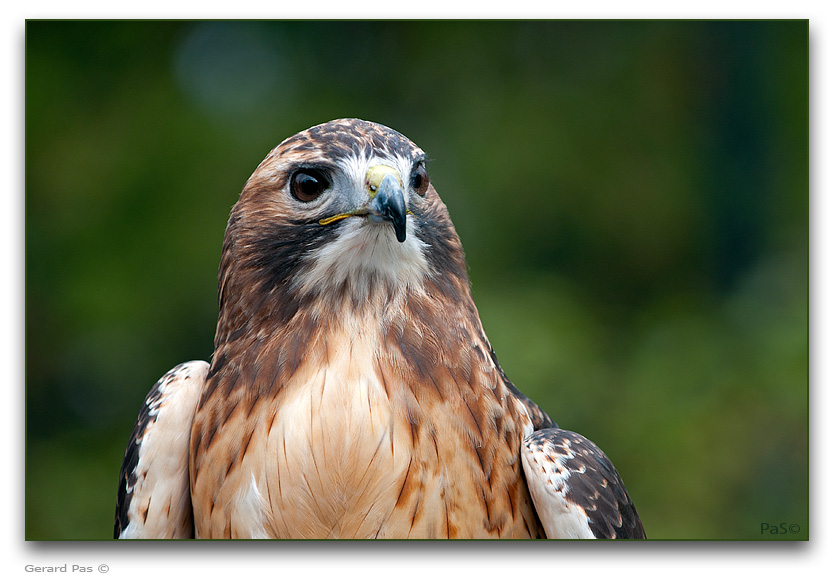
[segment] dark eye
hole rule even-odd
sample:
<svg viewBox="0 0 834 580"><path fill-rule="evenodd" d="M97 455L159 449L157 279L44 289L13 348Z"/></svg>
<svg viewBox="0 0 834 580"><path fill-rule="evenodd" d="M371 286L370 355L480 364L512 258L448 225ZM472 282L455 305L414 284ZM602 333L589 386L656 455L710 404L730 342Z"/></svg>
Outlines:
<svg viewBox="0 0 834 580"><path fill-rule="evenodd" d="M311 168L305 168L297 171L292 175L290 183L290 190L293 196L298 200L302 202L310 202L316 199L326 190L330 187L330 181L324 172L320 170Z"/></svg>
<svg viewBox="0 0 834 580"><path fill-rule="evenodd" d="M412 172L410 180L410 186L418 195L423 196L425 195L429 184L429 180L426 169L423 165L418 165Z"/></svg>

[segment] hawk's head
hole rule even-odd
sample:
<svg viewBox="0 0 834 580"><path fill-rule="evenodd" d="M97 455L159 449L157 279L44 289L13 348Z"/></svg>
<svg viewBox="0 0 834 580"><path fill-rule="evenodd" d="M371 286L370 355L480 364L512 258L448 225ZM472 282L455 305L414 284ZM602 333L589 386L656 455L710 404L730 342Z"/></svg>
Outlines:
<svg viewBox="0 0 834 580"><path fill-rule="evenodd" d="M373 301L384 302L406 293L468 293L468 283L462 249L446 209L428 178L425 153L403 135L385 126L356 119L341 119L318 125L286 139L265 158L247 182L239 200L233 210L226 233L220 271L221 323L218 328L218 341L227 338L251 320L271 320L284 326L301 307L347 304L359 313Z"/></svg>

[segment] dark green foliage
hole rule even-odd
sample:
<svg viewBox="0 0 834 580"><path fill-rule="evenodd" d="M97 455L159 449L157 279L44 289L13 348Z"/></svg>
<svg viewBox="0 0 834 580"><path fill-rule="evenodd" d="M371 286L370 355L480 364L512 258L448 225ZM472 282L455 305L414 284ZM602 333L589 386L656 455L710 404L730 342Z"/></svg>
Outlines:
<svg viewBox="0 0 834 580"><path fill-rule="evenodd" d="M182 361L211 356L216 317L216 273L226 219L246 179L273 145L297 131L333 118L353 116L384 123L408 136L429 153L428 173L447 205L467 252L475 298L494 349L509 378L565 428L582 433L605 450L621 473L651 538L808 538L808 216L809 204L808 25L806 21L710 22L212 22L28 22L26 28L26 539L109 538L121 455L143 398L158 377ZM796 535L762 533L783 522L800 525Z"/></svg>

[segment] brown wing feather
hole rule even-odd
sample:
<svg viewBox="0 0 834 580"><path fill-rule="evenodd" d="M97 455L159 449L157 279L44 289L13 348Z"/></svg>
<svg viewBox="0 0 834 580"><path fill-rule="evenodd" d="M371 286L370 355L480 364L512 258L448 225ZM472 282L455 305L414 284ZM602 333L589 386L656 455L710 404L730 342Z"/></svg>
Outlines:
<svg viewBox="0 0 834 580"><path fill-rule="evenodd" d="M527 481L540 519L549 537L642 539L646 537L642 523L620 476L609 459L595 444L579 434L556 428L550 428L535 432L525 439L522 448L522 458Z"/></svg>
<svg viewBox="0 0 834 580"><path fill-rule="evenodd" d="M189 488L188 467L188 447L191 425L199 396L209 365L202 361L193 361L175 367L160 379L150 391L141 408L127 447L120 472L114 531L114 538L193 538L193 520Z"/></svg>

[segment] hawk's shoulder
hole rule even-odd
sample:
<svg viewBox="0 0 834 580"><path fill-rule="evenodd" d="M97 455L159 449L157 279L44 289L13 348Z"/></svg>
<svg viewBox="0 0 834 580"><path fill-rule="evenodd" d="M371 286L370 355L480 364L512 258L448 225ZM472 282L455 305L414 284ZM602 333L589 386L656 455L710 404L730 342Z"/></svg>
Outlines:
<svg viewBox="0 0 834 580"><path fill-rule="evenodd" d="M534 432L523 440L521 454L523 467L534 505L549 538L626 538L637 539L646 537L642 523L619 475L612 463L597 445L579 434L556 428L548 428Z"/></svg>
<svg viewBox="0 0 834 580"><path fill-rule="evenodd" d="M177 366L167 373L152 387L141 408L127 447L120 472L114 531L114 538L180 538L193 536L193 520L189 490L188 449L192 422L209 366L205 361L192 361Z"/></svg>

